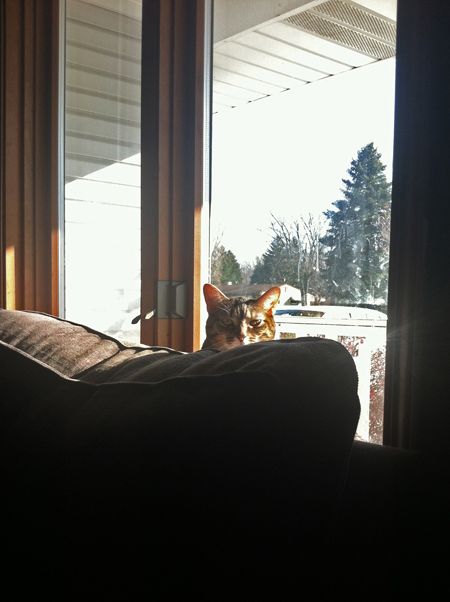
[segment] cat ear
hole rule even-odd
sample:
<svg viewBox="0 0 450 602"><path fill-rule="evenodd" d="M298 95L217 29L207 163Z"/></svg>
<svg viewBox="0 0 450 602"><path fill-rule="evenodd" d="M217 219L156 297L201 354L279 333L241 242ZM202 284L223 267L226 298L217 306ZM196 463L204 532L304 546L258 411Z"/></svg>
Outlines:
<svg viewBox="0 0 450 602"><path fill-rule="evenodd" d="M278 302L282 290L278 287L272 287L267 291L260 297L259 297L257 301L257 305L261 306L267 313L271 314L274 307Z"/></svg>
<svg viewBox="0 0 450 602"><path fill-rule="evenodd" d="M203 288L204 297L206 302L208 313L212 313L216 310L219 305L229 298L221 292L218 288L211 284L206 283Z"/></svg>

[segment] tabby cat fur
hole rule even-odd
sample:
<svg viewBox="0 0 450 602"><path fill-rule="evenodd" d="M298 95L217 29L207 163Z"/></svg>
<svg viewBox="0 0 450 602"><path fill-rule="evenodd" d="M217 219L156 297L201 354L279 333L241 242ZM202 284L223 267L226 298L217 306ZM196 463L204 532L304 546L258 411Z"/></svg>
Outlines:
<svg viewBox="0 0 450 602"><path fill-rule="evenodd" d="M281 291L279 287L272 287L257 299L246 299L242 297L229 298L212 284L206 283L203 288L204 297L207 305L208 317L206 324L206 338L201 349L214 349L222 351L235 347L261 341L273 340L275 334L275 322L273 316L273 308L278 303Z"/></svg>

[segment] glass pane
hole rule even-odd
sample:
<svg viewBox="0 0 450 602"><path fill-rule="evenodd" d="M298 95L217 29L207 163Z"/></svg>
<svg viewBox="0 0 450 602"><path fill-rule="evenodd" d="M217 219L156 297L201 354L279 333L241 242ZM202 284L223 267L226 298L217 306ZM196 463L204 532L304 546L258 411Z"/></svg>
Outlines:
<svg viewBox="0 0 450 602"><path fill-rule="evenodd" d="M362 408L357 438L381 444L382 440L388 265L393 137L396 13L396 0L321 1L289 3L289 13L279 15L278 1L258 3L249 12L246 1L230 3L216 0L214 29L211 248L211 281L229 296L257 297L271 286L279 285L283 291L277 311L277 338L316 336L338 340L351 352L359 372L359 394Z"/></svg>
<svg viewBox="0 0 450 602"><path fill-rule="evenodd" d="M139 324L133 326L130 320L140 312L140 105L141 83L141 0L66 0L65 80L65 317L129 341L139 342Z"/></svg>

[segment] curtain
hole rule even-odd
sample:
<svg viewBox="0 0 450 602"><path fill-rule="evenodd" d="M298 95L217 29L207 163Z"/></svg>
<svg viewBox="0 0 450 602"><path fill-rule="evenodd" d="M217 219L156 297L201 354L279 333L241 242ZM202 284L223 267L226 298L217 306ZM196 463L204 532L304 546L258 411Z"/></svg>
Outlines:
<svg viewBox="0 0 450 602"><path fill-rule="evenodd" d="M3 0L1 7L1 151L1 231L0 304L9 309L25 309L58 314L58 233L57 200L58 174L57 170L58 50L58 0Z"/></svg>

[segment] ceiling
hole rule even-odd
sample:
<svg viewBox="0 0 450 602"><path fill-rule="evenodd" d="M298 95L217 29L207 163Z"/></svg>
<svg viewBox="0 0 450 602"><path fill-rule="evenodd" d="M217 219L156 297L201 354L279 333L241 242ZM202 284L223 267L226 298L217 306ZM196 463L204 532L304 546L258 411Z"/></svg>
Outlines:
<svg viewBox="0 0 450 602"><path fill-rule="evenodd" d="M288 2L259 0L250 4L241 0L216 0L215 38L213 56L213 112L217 113L328 77L381 60L395 56L396 34L396 0L321 0ZM280 15L281 4L288 10ZM229 17L229 10L234 10L235 17ZM270 6L274 7L271 14Z"/></svg>

